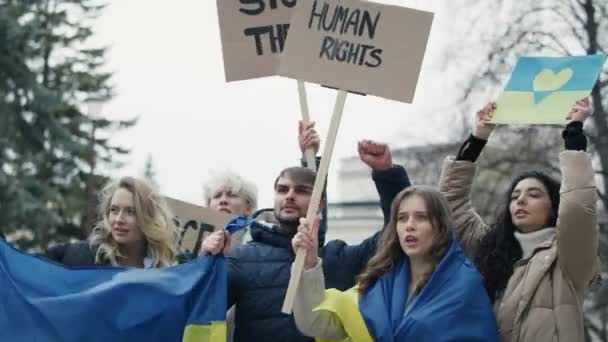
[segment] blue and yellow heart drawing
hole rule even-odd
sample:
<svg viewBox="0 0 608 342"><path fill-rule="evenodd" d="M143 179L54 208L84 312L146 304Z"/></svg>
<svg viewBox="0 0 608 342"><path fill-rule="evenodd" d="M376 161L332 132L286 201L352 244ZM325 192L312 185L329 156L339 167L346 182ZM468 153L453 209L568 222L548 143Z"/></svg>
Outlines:
<svg viewBox="0 0 608 342"><path fill-rule="evenodd" d="M518 61L507 85L497 101L497 110L491 121L500 124L563 124L567 122L566 117L572 106L577 100L589 94L598 78L605 61L605 57L599 55L560 57L521 57Z"/></svg>

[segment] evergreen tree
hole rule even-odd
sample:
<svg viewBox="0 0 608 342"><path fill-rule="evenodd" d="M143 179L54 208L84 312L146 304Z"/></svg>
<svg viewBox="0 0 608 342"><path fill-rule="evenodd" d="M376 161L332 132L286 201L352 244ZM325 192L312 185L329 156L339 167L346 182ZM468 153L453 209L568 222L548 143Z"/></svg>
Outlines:
<svg viewBox="0 0 608 342"><path fill-rule="evenodd" d="M115 131L127 128L135 124L135 120L117 121L87 118L83 103L90 98L107 101L113 94L109 82L111 75L103 70L105 49L88 47L94 20L105 7L96 0L0 0L0 229L13 241L24 248L45 247L51 242L85 237L91 227L84 227L87 204L92 197L86 195L86 183L90 180L95 190L107 179L96 170L92 173L91 166L95 164L110 168L119 166L116 158L127 153L125 149L112 145L109 139ZM97 131L102 138L93 135L92 131Z"/></svg>
<svg viewBox="0 0 608 342"><path fill-rule="evenodd" d="M156 177L157 179L157 174L151 154L150 156L149 154L144 164L143 177L153 188L159 190L159 186Z"/></svg>

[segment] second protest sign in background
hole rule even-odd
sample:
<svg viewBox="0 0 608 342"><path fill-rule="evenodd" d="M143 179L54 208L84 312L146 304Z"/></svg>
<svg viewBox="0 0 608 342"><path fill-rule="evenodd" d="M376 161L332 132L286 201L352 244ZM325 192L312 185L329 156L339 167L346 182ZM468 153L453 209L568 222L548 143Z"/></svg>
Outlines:
<svg viewBox="0 0 608 342"><path fill-rule="evenodd" d="M227 81L235 81L276 75L280 61L280 57L285 45L290 24L290 15L298 0L217 0L217 4L224 61L225 76Z"/></svg>

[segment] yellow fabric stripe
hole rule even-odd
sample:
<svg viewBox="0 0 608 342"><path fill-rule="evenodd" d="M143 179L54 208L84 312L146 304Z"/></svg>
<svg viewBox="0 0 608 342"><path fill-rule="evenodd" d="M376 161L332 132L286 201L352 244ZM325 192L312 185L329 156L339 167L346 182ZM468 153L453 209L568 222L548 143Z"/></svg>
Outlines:
<svg viewBox="0 0 608 342"><path fill-rule="evenodd" d="M190 325L186 326L183 337L183 342L226 342L226 321L219 321L217 322L212 322L208 325Z"/></svg>
<svg viewBox="0 0 608 342"><path fill-rule="evenodd" d="M350 337L340 341L365 342L373 342L361 313L360 313L358 301L359 297L357 286L343 292L335 289L325 290L325 297L322 303L314 309L314 311L325 310L333 313L338 316L343 325L344 329ZM316 342L335 342L340 340L329 340L316 338Z"/></svg>

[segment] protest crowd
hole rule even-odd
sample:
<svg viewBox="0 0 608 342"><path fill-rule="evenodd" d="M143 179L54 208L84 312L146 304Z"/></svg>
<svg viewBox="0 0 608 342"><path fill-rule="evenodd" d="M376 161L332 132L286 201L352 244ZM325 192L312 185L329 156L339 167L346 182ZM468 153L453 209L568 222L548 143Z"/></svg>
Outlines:
<svg viewBox="0 0 608 342"><path fill-rule="evenodd" d="M521 58L502 95L471 115L474 125L467 139L443 161L438 184L419 184L402 165L395 164L388 142L361 139L355 147L377 190L384 223L358 244L325 238L332 227L327 204L327 173L346 95L365 94L411 104L432 20L432 13L356 0L316 0L297 7L294 1L270 2L294 12L288 18L275 17L266 25L264 1L224 1L219 12L227 81L277 75L296 79L304 96L304 81L337 89L337 101L328 136L322 139L307 112L293 127L300 150L293 153L293 164L274 172L274 184L257 184L241 176L238 169L219 172L204 183L204 208L164 196L144 179L128 176L114 179L99 190L98 218L86 240L61 242L39 252L23 251L12 245L8 233L0 238L0 341L237 341L328 341L533 342L584 341L583 305L590 287L600 279L597 191L585 123L594 111L589 95L605 60L590 56L572 56L564 62L587 66L569 69L585 74L557 87L538 76L558 63L548 58ZM515 116L518 124L559 124L563 151L551 157L559 161L561 181L540 169L511 175L511 183L504 196L490 200L497 214L489 223L474 209L472 187L483 151L497 125L509 126ZM521 122L524 101L536 101L536 110L551 114ZM258 187L273 187L274 203L259 203ZM409 20L418 22L415 32L395 34ZM255 27L238 16L260 17L260 25ZM545 107L539 105L560 96L560 86L565 98ZM279 68L274 57L282 52ZM228 44L239 39L249 44ZM535 97L541 90L552 94Z"/></svg>

